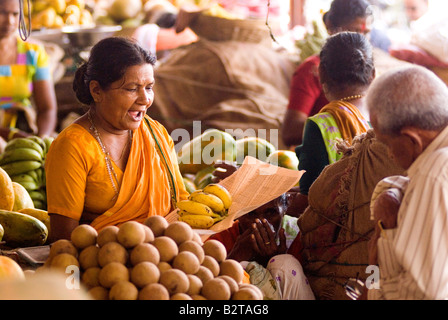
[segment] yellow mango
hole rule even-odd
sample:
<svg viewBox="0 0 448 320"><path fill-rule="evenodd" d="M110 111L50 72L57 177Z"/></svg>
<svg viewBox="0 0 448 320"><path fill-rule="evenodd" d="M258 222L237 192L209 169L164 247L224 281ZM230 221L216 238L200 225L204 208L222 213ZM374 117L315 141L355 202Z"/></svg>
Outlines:
<svg viewBox="0 0 448 320"><path fill-rule="evenodd" d="M49 2L50 6L54 8L57 14L60 15L64 13L67 5L65 0L50 0Z"/></svg>
<svg viewBox="0 0 448 320"><path fill-rule="evenodd" d="M48 8L49 4L48 1L44 0L36 0L32 2L32 7L31 5L32 11L32 13L37 13L41 12L47 8Z"/></svg>
<svg viewBox="0 0 448 320"><path fill-rule="evenodd" d="M43 27L51 28L54 24L54 21L57 15L57 14L54 8L53 7L49 7L44 10L45 11L40 12L40 22Z"/></svg>
<svg viewBox="0 0 448 320"><path fill-rule="evenodd" d="M68 17L73 15L76 16L78 23L81 16L81 10L78 6L74 5L67 5L65 12L63 16L64 20L66 21Z"/></svg>
<svg viewBox="0 0 448 320"><path fill-rule="evenodd" d="M5 210L12 210L12 209L14 205L14 190L13 186L12 181L8 174L0 166L0 209Z"/></svg>
<svg viewBox="0 0 448 320"><path fill-rule="evenodd" d="M77 6L80 10L82 12L85 8L85 0L71 0L67 1L67 3L68 7L69 5L73 5Z"/></svg>
<svg viewBox="0 0 448 320"><path fill-rule="evenodd" d="M34 208L33 200L32 199L28 192L20 183L16 182L13 181L14 196L15 200L14 201L14 205L12 211L18 211L25 208Z"/></svg>

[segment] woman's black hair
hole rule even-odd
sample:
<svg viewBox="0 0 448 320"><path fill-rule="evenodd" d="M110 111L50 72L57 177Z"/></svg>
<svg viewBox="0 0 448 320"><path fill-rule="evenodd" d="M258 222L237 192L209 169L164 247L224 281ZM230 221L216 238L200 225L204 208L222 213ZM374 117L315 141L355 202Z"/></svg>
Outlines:
<svg viewBox="0 0 448 320"><path fill-rule="evenodd" d="M129 38L123 37L109 37L99 41L91 48L89 59L80 66L75 73L73 84L73 89L79 102L87 106L93 104L93 98L91 95L89 85L92 80L98 81L99 85L105 90L114 82L122 78L129 67L137 65L148 64L155 65L156 61L156 57L144 49L135 41Z"/></svg>
<svg viewBox="0 0 448 320"><path fill-rule="evenodd" d="M326 25L329 25L333 28L339 28L345 26L353 21L358 18L363 18L368 16L372 14L370 10L370 3L365 0L334 0L331 4L329 11L325 13L323 18Z"/></svg>
<svg viewBox="0 0 448 320"><path fill-rule="evenodd" d="M359 33L351 32L341 32L328 38L322 49L320 56L319 74L321 78L321 82L326 84L329 90L342 90L353 85L366 86L370 84L373 79L375 66L374 68L373 52L371 44L365 36Z"/></svg>

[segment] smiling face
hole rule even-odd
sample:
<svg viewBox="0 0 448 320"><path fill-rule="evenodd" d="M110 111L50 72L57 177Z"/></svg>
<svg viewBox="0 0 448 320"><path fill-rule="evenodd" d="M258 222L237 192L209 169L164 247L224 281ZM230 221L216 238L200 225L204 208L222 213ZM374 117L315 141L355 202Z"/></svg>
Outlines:
<svg viewBox="0 0 448 320"><path fill-rule="evenodd" d="M96 118L99 118L101 127L110 132L117 132L125 130L134 130L138 128L147 110L152 104L154 100L154 94L153 90L154 80L154 70L152 64L143 64L129 67L126 71L123 78L112 83L109 88L105 89L101 88L97 81L91 81L90 86L90 90L95 102L95 108Z"/></svg>
<svg viewBox="0 0 448 320"><path fill-rule="evenodd" d="M17 0L0 0L0 39L15 35L18 29L19 21L19 12L20 14L19 1Z"/></svg>

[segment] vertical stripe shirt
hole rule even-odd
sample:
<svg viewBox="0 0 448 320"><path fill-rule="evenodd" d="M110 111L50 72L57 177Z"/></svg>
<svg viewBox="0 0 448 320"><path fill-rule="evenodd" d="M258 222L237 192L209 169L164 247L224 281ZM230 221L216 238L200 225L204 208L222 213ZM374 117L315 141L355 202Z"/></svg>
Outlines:
<svg viewBox="0 0 448 320"><path fill-rule="evenodd" d="M405 188L403 200L398 213L397 222L397 227L393 229L386 229L382 236L378 240L378 261L380 269L380 288L369 290L369 299L396 299L401 300L416 299L421 300L425 299L436 300L448 298L448 126L437 137L414 162L408 170L407 174L409 179L403 186Z"/></svg>

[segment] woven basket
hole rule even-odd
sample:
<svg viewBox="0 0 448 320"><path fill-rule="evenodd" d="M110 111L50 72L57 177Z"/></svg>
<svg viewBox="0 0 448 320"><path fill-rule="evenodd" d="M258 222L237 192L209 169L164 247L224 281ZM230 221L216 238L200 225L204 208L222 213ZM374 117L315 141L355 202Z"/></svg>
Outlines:
<svg viewBox="0 0 448 320"><path fill-rule="evenodd" d="M271 40L268 28L263 21L258 20L227 19L200 13L190 24L189 27L201 38L213 41L227 41L231 40L255 43L271 44Z"/></svg>

